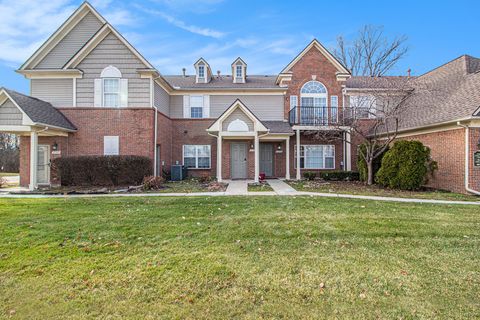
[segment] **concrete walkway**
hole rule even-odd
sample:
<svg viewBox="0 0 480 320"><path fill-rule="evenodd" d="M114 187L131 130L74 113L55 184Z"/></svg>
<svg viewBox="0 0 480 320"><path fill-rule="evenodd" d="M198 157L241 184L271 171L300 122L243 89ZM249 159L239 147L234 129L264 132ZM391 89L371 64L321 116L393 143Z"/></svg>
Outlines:
<svg viewBox="0 0 480 320"><path fill-rule="evenodd" d="M282 180L274 179L269 179L267 181L277 195L299 195L299 192L283 181Z"/></svg>
<svg viewBox="0 0 480 320"><path fill-rule="evenodd" d="M228 186L226 191L225 194L228 195L247 195L248 193L248 184L249 182L245 180L234 180L230 181L225 181L228 182Z"/></svg>

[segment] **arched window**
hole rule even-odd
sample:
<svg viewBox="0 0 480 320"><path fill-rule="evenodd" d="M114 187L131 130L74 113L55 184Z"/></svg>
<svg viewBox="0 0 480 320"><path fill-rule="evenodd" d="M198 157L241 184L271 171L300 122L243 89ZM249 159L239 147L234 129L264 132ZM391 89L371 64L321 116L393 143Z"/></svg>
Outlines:
<svg viewBox="0 0 480 320"><path fill-rule="evenodd" d="M104 107L119 107L121 98L121 87L120 80L122 75L119 69L115 67L110 65L103 69L101 73L102 85L102 91L103 95L102 99Z"/></svg>
<svg viewBox="0 0 480 320"><path fill-rule="evenodd" d="M237 119L229 123L227 130L233 132L248 132L249 130L248 125L243 121L239 119Z"/></svg>
<svg viewBox="0 0 480 320"><path fill-rule="evenodd" d="M301 98L301 119L302 123L307 124L316 124L323 125L328 123L328 119L327 100L328 95L326 87L320 82L316 81L309 81L303 85L300 92Z"/></svg>

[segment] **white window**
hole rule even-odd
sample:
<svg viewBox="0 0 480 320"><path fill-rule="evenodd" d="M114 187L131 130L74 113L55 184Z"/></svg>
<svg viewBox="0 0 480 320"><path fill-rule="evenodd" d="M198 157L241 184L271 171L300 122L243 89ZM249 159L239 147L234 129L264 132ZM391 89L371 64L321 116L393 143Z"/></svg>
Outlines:
<svg viewBox="0 0 480 320"><path fill-rule="evenodd" d="M294 95L291 95L290 98L290 110L291 110L298 106L298 96Z"/></svg>
<svg viewBox="0 0 480 320"><path fill-rule="evenodd" d="M203 114L204 98L203 96L190 96L190 117L193 118L203 118Z"/></svg>
<svg viewBox="0 0 480 320"><path fill-rule="evenodd" d="M104 136L104 155L119 155L119 137L117 136Z"/></svg>
<svg viewBox="0 0 480 320"><path fill-rule="evenodd" d="M375 118L376 102L374 97L370 95L360 95L358 96L350 96L350 106L354 111L355 117L360 119L364 118L366 119L371 118Z"/></svg>
<svg viewBox="0 0 480 320"><path fill-rule="evenodd" d="M205 66L203 65L199 65L198 68L198 77L202 79L205 78Z"/></svg>
<svg viewBox="0 0 480 320"><path fill-rule="evenodd" d="M332 123L336 123L337 122L338 110L338 96L331 96L330 99L330 105L331 119Z"/></svg>
<svg viewBox="0 0 480 320"><path fill-rule="evenodd" d="M335 147L332 145L300 145L300 169L335 169ZM295 168L296 166L296 159L297 155L295 146Z"/></svg>
<svg viewBox="0 0 480 320"><path fill-rule="evenodd" d="M122 79L122 74L115 66L108 66L101 71L100 79L94 79L94 107L111 107L115 108L122 107L127 107L128 101L128 79Z"/></svg>
<svg viewBox="0 0 480 320"><path fill-rule="evenodd" d="M183 165L188 168L195 169L210 169L211 165L211 154L210 145L183 145Z"/></svg>
<svg viewBox="0 0 480 320"><path fill-rule="evenodd" d="M326 125L328 121L327 100L328 93L326 87L321 83L317 81L310 81L305 83L301 89L301 96L300 119L302 124L322 125Z"/></svg>
<svg viewBox="0 0 480 320"><path fill-rule="evenodd" d="M243 78L243 66L239 65L237 65L236 68L236 78L240 78L239 79Z"/></svg>

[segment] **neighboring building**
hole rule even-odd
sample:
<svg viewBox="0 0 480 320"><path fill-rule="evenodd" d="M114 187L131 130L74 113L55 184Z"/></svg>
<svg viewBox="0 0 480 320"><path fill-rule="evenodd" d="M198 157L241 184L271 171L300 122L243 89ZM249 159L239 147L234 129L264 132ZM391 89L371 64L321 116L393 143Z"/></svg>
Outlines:
<svg viewBox="0 0 480 320"><path fill-rule="evenodd" d="M315 39L277 75L249 75L246 61L239 58L233 60L230 75L213 74L209 63L203 57L194 63L195 75L162 75L86 1L17 71L30 79L30 97L5 89L0 89L0 131L21 135L20 166L21 185L36 189L37 185L58 183L48 163L55 157L90 155L141 155L152 159L156 176L169 169L172 164L185 164L191 176L213 176L219 179L257 179L261 172L271 177L300 179L304 171L327 170L356 170L356 140L351 135L345 116L351 100L370 94L361 78L351 76L348 70ZM473 158L479 139L478 109L480 102L479 59L462 57L421 77L440 82L451 90L451 100L443 99L428 109L411 111L412 118L402 120L401 137L420 139L432 148L432 154L439 163L439 171L431 185L446 189L465 192L461 179L466 179L465 160ZM469 161L469 188L480 190L480 168ZM338 132L343 139L321 141L307 134L313 130ZM465 140L471 148L466 151Z"/></svg>

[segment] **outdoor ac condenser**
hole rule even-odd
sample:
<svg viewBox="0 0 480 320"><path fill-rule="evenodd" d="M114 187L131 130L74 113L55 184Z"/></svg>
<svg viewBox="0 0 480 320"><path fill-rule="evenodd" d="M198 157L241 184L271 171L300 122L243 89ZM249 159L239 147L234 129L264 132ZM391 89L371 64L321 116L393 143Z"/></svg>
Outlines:
<svg viewBox="0 0 480 320"><path fill-rule="evenodd" d="M181 165L172 165L171 168L171 180L174 181L180 181L185 179L187 175L187 168Z"/></svg>

